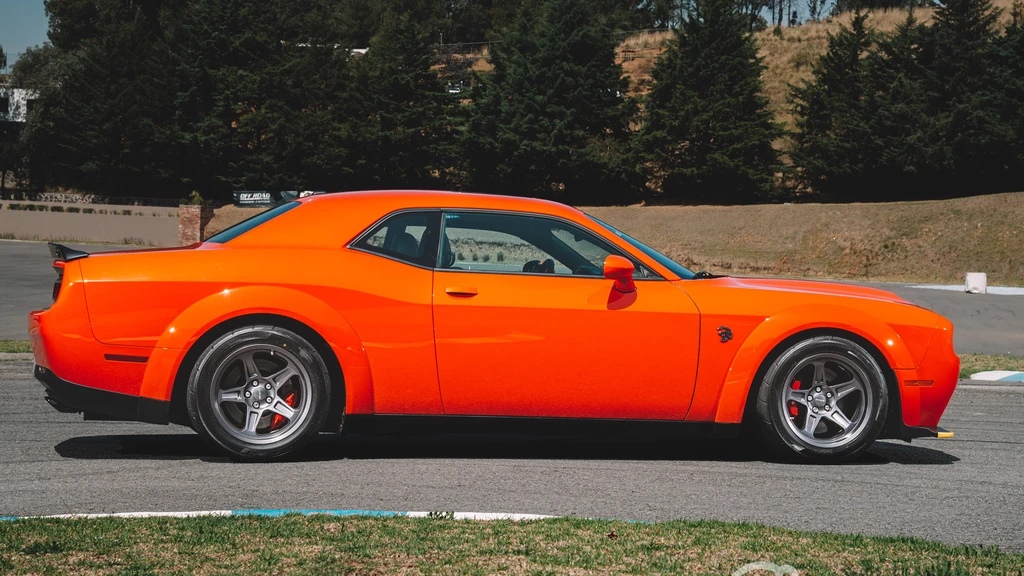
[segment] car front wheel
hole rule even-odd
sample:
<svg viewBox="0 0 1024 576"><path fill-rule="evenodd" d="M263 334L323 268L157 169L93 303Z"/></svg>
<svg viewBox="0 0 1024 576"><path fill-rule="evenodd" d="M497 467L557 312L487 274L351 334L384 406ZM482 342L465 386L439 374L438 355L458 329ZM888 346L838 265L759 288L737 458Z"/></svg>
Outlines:
<svg viewBox="0 0 1024 576"><path fill-rule="evenodd" d="M298 334L276 326L259 325L236 329L216 339L199 357L193 369L189 383L187 401L189 415L195 429L234 457L249 460L265 460L283 456L304 446L317 434L326 420L330 399L329 375L326 366L314 347Z"/></svg>
<svg viewBox="0 0 1024 576"><path fill-rule="evenodd" d="M855 457L868 448L884 428L888 407L888 400L884 374L875 358L856 342L837 336L817 336L794 344L780 355L766 373L758 391L757 412L762 437L769 446L784 455L794 455L816 461L839 461Z"/></svg>

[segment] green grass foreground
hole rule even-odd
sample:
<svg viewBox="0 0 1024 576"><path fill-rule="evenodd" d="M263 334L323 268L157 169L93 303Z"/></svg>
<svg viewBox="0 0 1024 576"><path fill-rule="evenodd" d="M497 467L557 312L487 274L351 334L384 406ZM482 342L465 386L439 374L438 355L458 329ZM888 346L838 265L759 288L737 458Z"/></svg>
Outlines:
<svg viewBox="0 0 1024 576"><path fill-rule="evenodd" d="M32 351L30 341L10 340L0 340L0 353L31 353Z"/></svg>
<svg viewBox="0 0 1024 576"><path fill-rule="evenodd" d="M647 524L569 518L524 522L496 521L482 522L433 518L305 516L292 515L279 518L255 517L209 517L185 519L128 519L20 520L0 523L0 573L110 573L115 574L182 573L443 573L448 574L533 573L649 573L730 574L747 563L762 561L794 566L802 574L1022 574L1024 557L989 548L955 547L909 538L882 538L797 532L760 525L681 521Z"/></svg>
<svg viewBox="0 0 1024 576"><path fill-rule="evenodd" d="M1002 370L1011 371L1024 371L1024 358L1006 355L980 354L972 354L962 353L958 355L961 361L960 378L969 378L971 374L986 371Z"/></svg>

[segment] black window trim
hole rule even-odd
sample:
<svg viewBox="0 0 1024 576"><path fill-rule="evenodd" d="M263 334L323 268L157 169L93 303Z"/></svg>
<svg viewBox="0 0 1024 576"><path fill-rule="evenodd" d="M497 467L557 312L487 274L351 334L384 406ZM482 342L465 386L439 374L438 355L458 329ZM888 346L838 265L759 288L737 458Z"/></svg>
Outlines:
<svg viewBox="0 0 1024 576"><path fill-rule="evenodd" d="M388 213L376 220L345 245L347 249L387 259L407 265L426 270L476 274L494 274L522 276L552 277L582 279L600 279L600 276L587 276L568 274L559 274L455 269L438 267L441 251L441 242L444 236L445 222L445 214L450 213L468 212L541 218L561 223L594 236L611 249L610 254L620 255L633 263L635 267L642 266L655 276L633 279L638 282L657 281L667 281L661 274L632 255L612 243L599 234L581 226L573 221L558 216L540 213L480 208L464 208L452 207L442 208L431 207L427 208L402 208ZM371 234L381 224L392 217L407 213L423 213L425 212L440 212L441 216L436 251L437 258L433 267L426 266L381 253L367 250L356 245Z"/></svg>
<svg viewBox="0 0 1024 576"><path fill-rule="evenodd" d="M404 208L389 213L380 218L359 234L345 246L348 249L366 254L384 258L407 265L426 270L434 270L436 267L436 256L435 259L435 266L427 266L417 263L379 252L368 250L357 245L365 238L371 235L380 225L394 217L404 214L413 213L440 213L439 233L437 239L437 245L435 248L435 254L439 254L440 248L441 230L443 230L443 210L438 208Z"/></svg>

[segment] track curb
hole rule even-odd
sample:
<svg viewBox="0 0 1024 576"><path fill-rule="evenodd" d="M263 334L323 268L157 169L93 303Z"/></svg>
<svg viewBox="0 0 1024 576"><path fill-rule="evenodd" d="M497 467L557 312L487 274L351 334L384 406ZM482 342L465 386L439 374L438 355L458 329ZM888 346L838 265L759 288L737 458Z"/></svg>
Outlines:
<svg viewBox="0 0 1024 576"><path fill-rule="evenodd" d="M991 382L1010 383L1024 384L1024 372L1015 371L994 370L996 371L987 371L975 373L970 375L970 380Z"/></svg>
<svg viewBox="0 0 1024 576"><path fill-rule="evenodd" d="M240 510L224 510L151 512L89 513L30 516L0 516L0 521L12 521L26 519L90 519L113 518L176 518L243 516L280 517L291 514L309 516L316 515L339 516L432 518L463 520L492 521L496 520L519 521L539 520L555 518L560 516L533 514L481 512L423 511L336 510L322 509L242 509Z"/></svg>

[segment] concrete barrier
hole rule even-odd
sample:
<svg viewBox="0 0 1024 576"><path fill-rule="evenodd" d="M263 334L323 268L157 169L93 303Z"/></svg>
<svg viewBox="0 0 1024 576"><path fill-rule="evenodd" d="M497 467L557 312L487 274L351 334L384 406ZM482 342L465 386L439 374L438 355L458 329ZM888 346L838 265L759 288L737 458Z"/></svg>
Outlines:
<svg viewBox="0 0 1024 576"><path fill-rule="evenodd" d="M178 239L178 208L139 206L126 206L99 204L70 204L50 202L4 201L0 203L0 238L28 240L76 242L88 243L93 242L158 246L176 246ZM11 210L10 204L45 206L45 211Z"/></svg>
<svg viewBox="0 0 1024 576"><path fill-rule="evenodd" d="M972 273L970 272L965 274L965 290L967 293L978 294L987 294L987 273Z"/></svg>

